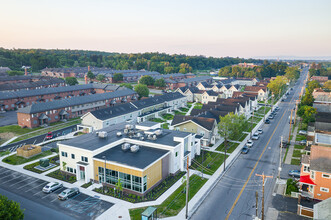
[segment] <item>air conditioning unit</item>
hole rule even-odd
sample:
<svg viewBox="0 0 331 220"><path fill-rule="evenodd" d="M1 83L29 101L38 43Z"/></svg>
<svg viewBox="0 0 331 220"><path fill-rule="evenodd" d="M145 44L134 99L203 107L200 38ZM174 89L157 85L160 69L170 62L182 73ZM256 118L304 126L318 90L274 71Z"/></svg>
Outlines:
<svg viewBox="0 0 331 220"><path fill-rule="evenodd" d="M139 146L137 145L132 145L130 148L131 152L135 152L134 153L138 151L139 150Z"/></svg>
<svg viewBox="0 0 331 220"><path fill-rule="evenodd" d="M125 128L124 130L124 134L126 134L130 131L129 130Z"/></svg>
<svg viewBox="0 0 331 220"><path fill-rule="evenodd" d="M159 136L160 135L162 134L162 131L163 130L159 129L155 131L155 134Z"/></svg>
<svg viewBox="0 0 331 220"><path fill-rule="evenodd" d="M118 137L122 136L122 133L121 132L117 132L116 136L117 134L117 138Z"/></svg>
<svg viewBox="0 0 331 220"><path fill-rule="evenodd" d="M106 138L108 135L109 134L105 131L100 131L99 133L98 131L98 136L101 138Z"/></svg>
<svg viewBox="0 0 331 220"><path fill-rule="evenodd" d="M128 123L125 127L127 129L129 129L127 130L133 129L133 125L129 124Z"/></svg>
<svg viewBox="0 0 331 220"><path fill-rule="evenodd" d="M123 144L122 145L122 150L124 151L128 151L126 150L130 149L130 144L129 143L125 143Z"/></svg>

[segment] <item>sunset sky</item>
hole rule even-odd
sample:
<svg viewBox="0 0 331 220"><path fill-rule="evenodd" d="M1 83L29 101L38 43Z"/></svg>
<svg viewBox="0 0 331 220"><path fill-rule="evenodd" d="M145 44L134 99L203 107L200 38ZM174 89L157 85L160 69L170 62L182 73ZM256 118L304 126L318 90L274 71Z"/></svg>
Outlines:
<svg viewBox="0 0 331 220"><path fill-rule="evenodd" d="M240 0L235 1L207 0L169 0L165 1L153 0L122 0L118 1L106 0L51 0L1 0L0 27L0 47L9 48L46 48L98 50L112 52L134 53L139 52L156 52L177 53L193 55L254 57L259 56L331 56L331 0L279 0L275 1L257 0Z"/></svg>

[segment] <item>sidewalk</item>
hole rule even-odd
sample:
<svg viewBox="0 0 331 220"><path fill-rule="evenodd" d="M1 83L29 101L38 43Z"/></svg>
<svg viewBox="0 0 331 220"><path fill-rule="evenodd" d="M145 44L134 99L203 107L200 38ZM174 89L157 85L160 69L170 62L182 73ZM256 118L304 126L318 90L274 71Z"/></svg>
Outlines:
<svg viewBox="0 0 331 220"><path fill-rule="evenodd" d="M294 130L291 142L287 155L286 154L285 164L291 164L292 154L293 156L294 146L295 142L298 128L298 126L296 126Z"/></svg>
<svg viewBox="0 0 331 220"><path fill-rule="evenodd" d="M189 111L184 115L189 116L192 110L194 109L195 105L196 102L195 102L193 103L192 104L192 105L189 110Z"/></svg>

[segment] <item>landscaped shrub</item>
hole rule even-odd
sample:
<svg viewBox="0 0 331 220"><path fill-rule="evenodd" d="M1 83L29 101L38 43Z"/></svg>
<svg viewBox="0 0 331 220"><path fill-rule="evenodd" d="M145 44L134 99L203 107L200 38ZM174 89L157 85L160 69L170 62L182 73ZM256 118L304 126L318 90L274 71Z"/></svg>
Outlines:
<svg viewBox="0 0 331 220"><path fill-rule="evenodd" d="M289 195L292 193L290 192L298 192L298 186L297 188L296 183L293 179L289 178L287 181L286 194Z"/></svg>
<svg viewBox="0 0 331 220"><path fill-rule="evenodd" d="M48 174L47 175L47 176L57 179L61 180L66 182L73 183L77 181L76 179L76 175L68 173L63 172L59 169L57 170L52 172Z"/></svg>

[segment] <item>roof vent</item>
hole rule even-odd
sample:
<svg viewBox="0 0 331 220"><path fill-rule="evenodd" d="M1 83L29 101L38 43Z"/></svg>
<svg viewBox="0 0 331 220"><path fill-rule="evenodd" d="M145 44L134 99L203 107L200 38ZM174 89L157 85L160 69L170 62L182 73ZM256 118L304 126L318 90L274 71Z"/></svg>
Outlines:
<svg viewBox="0 0 331 220"><path fill-rule="evenodd" d="M124 151L128 151L126 150L130 149L130 144L129 143L125 143L123 144L122 145L122 150Z"/></svg>
<svg viewBox="0 0 331 220"><path fill-rule="evenodd" d="M139 138L141 139L140 140L142 141L146 138L143 136Z"/></svg>
<svg viewBox="0 0 331 220"><path fill-rule="evenodd" d="M129 130L134 128L133 125L129 124L128 124L124 127Z"/></svg>
<svg viewBox="0 0 331 220"><path fill-rule="evenodd" d="M129 130L125 128L124 130L124 134L128 134Z"/></svg>
<svg viewBox="0 0 331 220"><path fill-rule="evenodd" d="M117 138L118 137L122 136L122 133L121 132L117 132L116 136L117 134Z"/></svg>
<svg viewBox="0 0 331 220"><path fill-rule="evenodd" d="M161 129L157 129L155 132L155 134L159 136L160 135L162 134L162 130Z"/></svg>
<svg viewBox="0 0 331 220"><path fill-rule="evenodd" d="M108 135L109 134L105 131L102 131L98 132L98 137L101 138L106 138Z"/></svg>
<svg viewBox="0 0 331 220"><path fill-rule="evenodd" d="M130 147L131 152L135 153L136 152L139 150L139 146L138 145L134 145Z"/></svg>
<svg viewBox="0 0 331 220"><path fill-rule="evenodd" d="M142 135L142 134L138 132L136 135L137 137L141 137Z"/></svg>

